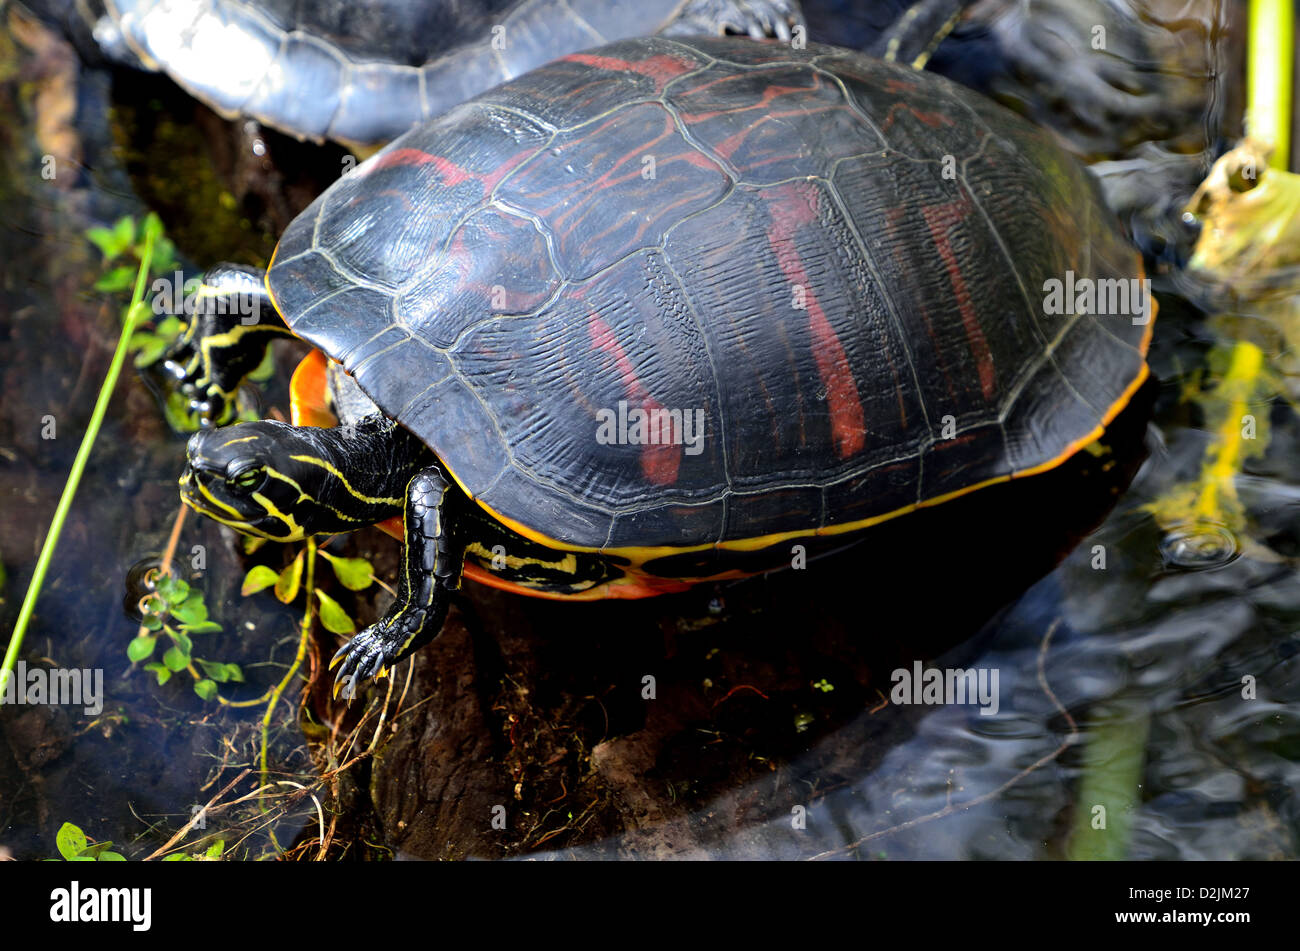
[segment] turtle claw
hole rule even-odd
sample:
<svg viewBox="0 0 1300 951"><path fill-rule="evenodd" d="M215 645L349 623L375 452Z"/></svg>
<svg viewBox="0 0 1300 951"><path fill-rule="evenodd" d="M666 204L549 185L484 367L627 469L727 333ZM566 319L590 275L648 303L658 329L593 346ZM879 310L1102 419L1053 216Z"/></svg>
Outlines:
<svg viewBox="0 0 1300 951"><path fill-rule="evenodd" d="M354 636L336 652L330 662L330 669L338 666L333 691L334 697L350 701L355 697L358 685L373 678L405 656L418 644L416 638L423 626L425 616L423 611L404 611L385 618Z"/></svg>
<svg viewBox="0 0 1300 951"><path fill-rule="evenodd" d="M745 34L754 39L775 38L783 42L790 41L793 27L802 26L804 22L797 5L789 0L689 0L672 24L662 32L666 35L690 36L704 34L720 35L728 32Z"/></svg>

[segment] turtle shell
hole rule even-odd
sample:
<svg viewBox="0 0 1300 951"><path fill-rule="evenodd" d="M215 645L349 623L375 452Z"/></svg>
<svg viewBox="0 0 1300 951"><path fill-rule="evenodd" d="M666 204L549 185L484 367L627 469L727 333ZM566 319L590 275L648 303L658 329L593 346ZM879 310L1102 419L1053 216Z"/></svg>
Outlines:
<svg viewBox="0 0 1300 951"><path fill-rule="evenodd" d="M682 0L479 0L470 4L439 0L155 0L104 0L107 12L126 44L147 68L166 72L182 87L223 114L249 116L301 137L367 143L384 141L490 87L567 52L664 28L680 10Z"/></svg>
<svg viewBox="0 0 1300 951"><path fill-rule="evenodd" d="M1061 282L1070 303L1088 282L1141 282L1141 265L1087 174L1043 134L1011 113L943 79L830 47L793 48L726 37L680 42L650 37L571 55L496 88L413 130L339 180L289 226L268 272L268 288L290 327L344 365L377 405L425 440L469 495L514 530L557 547L607 550L760 548L782 538L844 532L1005 479L1050 468L1096 437L1145 378L1151 316L1052 306L1048 289ZM638 409L661 421L655 433L632 422Z"/></svg>

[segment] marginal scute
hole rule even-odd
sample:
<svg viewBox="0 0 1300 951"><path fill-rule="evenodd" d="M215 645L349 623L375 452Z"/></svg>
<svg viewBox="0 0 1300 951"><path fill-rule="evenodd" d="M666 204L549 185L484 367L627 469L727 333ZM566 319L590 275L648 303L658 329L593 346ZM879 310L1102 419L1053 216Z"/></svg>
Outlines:
<svg viewBox="0 0 1300 951"><path fill-rule="evenodd" d="M327 131L330 137L352 142L367 142L382 141L392 127L411 126L422 117L420 105L420 75L415 69L390 64L372 63L350 67L346 75L346 84L341 91L339 106ZM388 107L383 110L375 109L375 102L384 102Z"/></svg>
<svg viewBox="0 0 1300 951"><path fill-rule="evenodd" d="M592 505L580 497L571 495L548 484L536 475L509 466L478 498L490 510L532 529L539 525L544 526L544 536L562 545L594 548L603 546L608 539L614 516L606 510ZM518 519L519 514L525 515L525 520Z"/></svg>
<svg viewBox="0 0 1300 951"><path fill-rule="evenodd" d="M315 136L324 135L338 109L344 71L343 63L320 43L292 36L270 65L250 96L239 106L240 112L295 129L302 129ZM302 95L304 89L312 89L312 95Z"/></svg>
<svg viewBox="0 0 1300 951"><path fill-rule="evenodd" d="M790 523L796 520L812 528L820 527L824 516L824 492L821 486L796 486L773 489L749 494L734 494L728 497L727 502L724 538L754 538L786 531Z"/></svg>
<svg viewBox="0 0 1300 951"><path fill-rule="evenodd" d="M276 304L294 332L336 357L387 329L393 324L388 296L376 288L355 283L336 269L322 253L313 251L289 259L273 267L269 281Z"/></svg>
<svg viewBox="0 0 1300 951"><path fill-rule="evenodd" d="M681 547L696 544L700 538L720 539L726 535L727 503L720 499L700 505L686 505L672 504L616 515L607 545L612 548L626 548L643 546L647 538L664 540L662 544Z"/></svg>

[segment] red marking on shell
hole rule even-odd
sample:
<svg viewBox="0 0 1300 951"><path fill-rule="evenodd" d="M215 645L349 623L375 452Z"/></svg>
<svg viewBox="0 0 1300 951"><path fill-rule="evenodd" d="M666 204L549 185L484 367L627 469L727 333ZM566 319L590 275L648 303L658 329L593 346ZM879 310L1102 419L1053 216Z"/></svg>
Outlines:
<svg viewBox="0 0 1300 951"><path fill-rule="evenodd" d="M434 156L421 150L409 148L400 148L380 155L375 159L374 163L367 168L366 174L372 174L385 168L407 166L418 166L434 161Z"/></svg>
<svg viewBox="0 0 1300 951"><path fill-rule="evenodd" d="M808 108L796 108L776 113L771 108L773 102L780 97L788 95L806 95L810 92L822 88L825 82L815 73L810 76L813 81L811 86L793 86L772 84L764 87L760 100L738 107L719 108L708 112L691 112L689 97L698 96L715 86L727 87L733 83L741 91L737 94L745 98L745 87L754 81L750 76L725 75L710 81L692 85L677 104L686 122L693 125L722 116L733 116L753 111L762 116L778 117L808 114ZM832 108L839 108L843 103L836 103Z"/></svg>
<svg viewBox="0 0 1300 951"><path fill-rule="evenodd" d="M862 404L847 356L815 294L794 240L797 231L801 226L818 225L817 211L820 195L816 186L809 184L789 184L772 188L763 194L772 202L771 223L767 232L768 239L783 272L791 283L801 285L805 290L805 304L812 336L812 352L826 393L830 412L832 433L840 458L847 458L861 451L865 443L866 428Z"/></svg>
<svg viewBox="0 0 1300 951"><path fill-rule="evenodd" d="M479 182L483 187L485 194L491 193L501 179L525 160L535 154L536 150L530 149L519 152L487 173L478 173L466 170L444 157L409 148L402 148L379 155L368 169L366 174L371 174L387 168L432 165L446 186L452 187L471 180Z"/></svg>
<svg viewBox="0 0 1300 951"><path fill-rule="evenodd" d="M641 408L648 414L665 407L653 398L640 380L632 363L619 342L612 328L593 311L588 316L588 329L594 347L611 355L620 374L626 391L629 408ZM657 485L669 485L676 482L681 460L681 445L669 443L646 443L641 448L641 469L647 479Z"/></svg>
<svg viewBox="0 0 1300 951"><path fill-rule="evenodd" d="M953 122L950 118L940 113L921 111L902 101L893 105L880 125L882 131L887 130L893 126L895 119L895 114L901 111L905 112L928 127L935 128L942 126L953 126Z"/></svg>
<svg viewBox="0 0 1300 951"><path fill-rule="evenodd" d="M562 57L562 61L569 61L615 72L633 72L654 80L656 84L656 92L661 91L668 82L694 68L694 63L663 54L649 57L643 60L625 60L617 58L578 53Z"/></svg>
<svg viewBox="0 0 1300 951"><path fill-rule="evenodd" d="M977 365L982 393L986 400L991 400L995 390L995 369L991 352L981 327L957 257L949 236L951 226L965 220L970 209L967 199L921 208L935 244L945 264L956 300L969 346Z"/></svg>

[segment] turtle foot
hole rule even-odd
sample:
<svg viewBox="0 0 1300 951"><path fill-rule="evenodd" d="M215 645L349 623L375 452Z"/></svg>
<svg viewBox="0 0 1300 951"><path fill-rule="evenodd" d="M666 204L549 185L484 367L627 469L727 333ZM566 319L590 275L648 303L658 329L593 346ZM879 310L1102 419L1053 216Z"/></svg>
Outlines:
<svg viewBox="0 0 1300 951"><path fill-rule="evenodd" d="M688 0L681 12L671 25L662 31L664 35L675 36L721 35L729 33L747 35L755 39L774 38L784 41L790 41L793 29L804 25L803 16L797 4L791 0Z"/></svg>
<svg viewBox="0 0 1300 951"><path fill-rule="evenodd" d="M336 652L330 663L331 668L339 664L334 686L334 695L349 701L355 697L358 685L374 677L410 653L430 638L424 634L428 613L418 609L407 609L387 616L354 636Z"/></svg>

